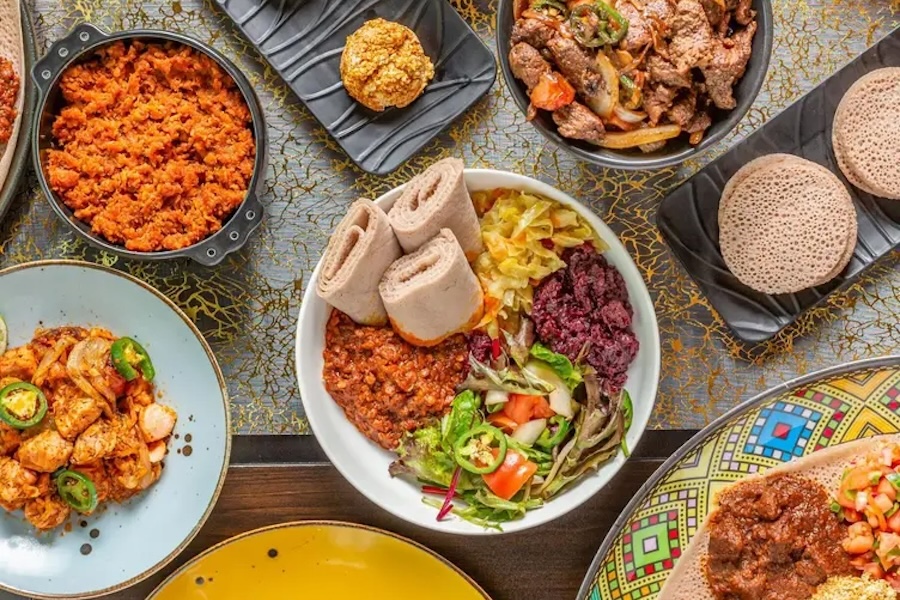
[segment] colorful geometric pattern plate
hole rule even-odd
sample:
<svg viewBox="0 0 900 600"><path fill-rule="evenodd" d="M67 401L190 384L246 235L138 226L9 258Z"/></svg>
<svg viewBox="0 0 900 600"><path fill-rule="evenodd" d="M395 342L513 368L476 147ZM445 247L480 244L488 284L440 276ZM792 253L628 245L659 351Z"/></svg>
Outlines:
<svg viewBox="0 0 900 600"><path fill-rule="evenodd" d="M813 373L785 383L743 403L700 432L661 466L635 496L611 529L599 550L578 595L579 600L643 600L656 598L668 574L706 516L712 501L719 490L749 474L756 473L823 448L874 435L900 432L900 355L856 362Z"/></svg>
<svg viewBox="0 0 900 600"><path fill-rule="evenodd" d="M218 544L191 560L170 576L149 596L147 600L226 600L306 598L310 599L435 600L490 600L487 594L458 568L425 547L392 533L356 524L324 521L308 521L276 525L242 534Z"/></svg>

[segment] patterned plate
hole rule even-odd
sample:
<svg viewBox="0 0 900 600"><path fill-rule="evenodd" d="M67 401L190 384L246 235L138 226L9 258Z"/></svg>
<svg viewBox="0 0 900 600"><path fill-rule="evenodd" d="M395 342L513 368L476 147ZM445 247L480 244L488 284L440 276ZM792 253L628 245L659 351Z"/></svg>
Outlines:
<svg viewBox="0 0 900 600"><path fill-rule="evenodd" d="M599 550L578 595L579 600L632 600L656 598L668 574L706 516L713 498L718 491L748 474L755 473L823 448L873 435L900 432L900 355L857 362L810 374L778 386L740 405L704 429L661 466L630 502L610 531Z"/></svg>

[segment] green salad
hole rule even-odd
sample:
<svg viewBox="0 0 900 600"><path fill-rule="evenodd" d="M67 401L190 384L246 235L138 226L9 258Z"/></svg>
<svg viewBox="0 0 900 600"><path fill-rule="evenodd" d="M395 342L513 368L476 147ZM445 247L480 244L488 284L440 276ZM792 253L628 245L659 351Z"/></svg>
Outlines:
<svg viewBox="0 0 900 600"><path fill-rule="evenodd" d="M539 508L571 484L586 476L621 451L628 455L625 439L633 414L631 399L625 390L611 398L603 393L594 370L536 343L502 358L499 369L490 367L470 357L471 371L452 403L451 411L437 424L409 433L400 444L399 459L390 466L390 475L412 478L421 484L425 503L438 509L438 521L451 514L481 526L500 529L501 524L522 518L527 511Z"/></svg>

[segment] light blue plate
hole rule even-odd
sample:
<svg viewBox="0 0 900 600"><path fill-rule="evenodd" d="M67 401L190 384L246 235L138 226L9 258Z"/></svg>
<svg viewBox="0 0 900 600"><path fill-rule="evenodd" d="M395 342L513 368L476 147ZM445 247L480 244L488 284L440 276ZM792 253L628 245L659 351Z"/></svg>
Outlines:
<svg viewBox="0 0 900 600"><path fill-rule="evenodd" d="M117 271L90 264L68 261L45 261L14 267L0 272L0 312L8 324L10 348L29 342L36 328L69 325L105 327L118 335L135 337L147 348L157 372L155 382L164 402L177 410L179 416L175 431L179 439L172 439L161 478L149 491L121 505L112 503L87 519L75 514L70 520L71 531L57 530L39 535L25 520L21 512L11 514L0 510L0 589L38 598L89 597L124 589L153 574L177 556L195 536L213 509L224 479L230 454L229 417L227 395L222 374L208 345L188 318L164 296L146 284Z"/></svg>

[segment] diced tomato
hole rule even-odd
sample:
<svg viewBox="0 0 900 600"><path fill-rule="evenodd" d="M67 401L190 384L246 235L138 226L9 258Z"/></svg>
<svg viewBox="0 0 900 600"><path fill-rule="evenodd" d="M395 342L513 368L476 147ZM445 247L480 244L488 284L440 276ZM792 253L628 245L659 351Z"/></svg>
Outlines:
<svg viewBox="0 0 900 600"><path fill-rule="evenodd" d="M877 563L867 563L862 569L864 573L868 573L872 579L880 579L884 578L884 571L881 566Z"/></svg>
<svg viewBox="0 0 900 600"><path fill-rule="evenodd" d="M871 468L864 465L860 465L850 469L843 481L841 487L845 489L854 490L864 490L871 486L869 475L870 477Z"/></svg>
<svg viewBox="0 0 900 600"><path fill-rule="evenodd" d="M889 529L895 533L900 534L900 509L887 519L887 525Z"/></svg>
<svg viewBox="0 0 900 600"><path fill-rule="evenodd" d="M490 414L487 419L489 423L507 433L512 433L518 427L518 423L517 423L501 412Z"/></svg>
<svg viewBox="0 0 900 600"><path fill-rule="evenodd" d="M508 450L504 461L496 471L481 476L489 488L496 496L506 500L509 500L518 493L537 471L538 466L514 450Z"/></svg>
<svg viewBox="0 0 900 600"><path fill-rule="evenodd" d="M553 417L556 413L552 409L548 401L545 397L537 397L534 403L532 413L534 419L544 419Z"/></svg>
<svg viewBox="0 0 900 600"><path fill-rule="evenodd" d="M505 403L503 411L504 414L518 424L523 424L531 420L536 399L540 398L539 396L516 394L509 394L509 400Z"/></svg>
<svg viewBox="0 0 900 600"><path fill-rule="evenodd" d="M892 509L893 503L891 499L885 494L877 493L871 500L872 504L882 513L886 513Z"/></svg>
<svg viewBox="0 0 900 600"><path fill-rule="evenodd" d="M892 502L897 499L896 490L886 478L882 477L877 487L877 493L886 495Z"/></svg>
<svg viewBox="0 0 900 600"><path fill-rule="evenodd" d="M530 95L531 102L535 107L552 112L571 104L575 98L575 91L572 85L560 74L554 71L542 75L537 85L535 86Z"/></svg>
<svg viewBox="0 0 900 600"><path fill-rule="evenodd" d="M851 508L844 508L843 513L844 519L850 523L856 523L862 520L862 515L857 511Z"/></svg>

